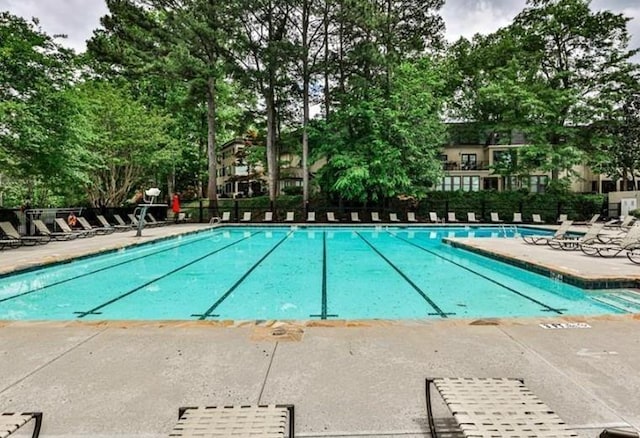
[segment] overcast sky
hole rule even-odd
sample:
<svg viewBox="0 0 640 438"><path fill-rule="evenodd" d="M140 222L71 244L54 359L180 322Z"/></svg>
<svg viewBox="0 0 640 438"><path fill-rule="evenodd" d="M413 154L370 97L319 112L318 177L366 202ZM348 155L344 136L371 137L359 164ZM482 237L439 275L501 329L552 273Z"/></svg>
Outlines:
<svg viewBox="0 0 640 438"><path fill-rule="evenodd" d="M13 14L27 18L38 17L43 29L48 34L64 34L69 35L64 44L79 51L85 51L85 42L92 34L93 29L99 27L99 19L108 12L103 0L0 0L0 10L8 10ZM476 33L489 33L508 24L525 7L525 0L446 0L446 4L441 13L445 21L447 39L454 40L461 36L469 38ZM616 12L621 12L634 19L629 23L629 30L632 37L630 48L640 47L640 0L592 0L592 9L609 9Z"/></svg>

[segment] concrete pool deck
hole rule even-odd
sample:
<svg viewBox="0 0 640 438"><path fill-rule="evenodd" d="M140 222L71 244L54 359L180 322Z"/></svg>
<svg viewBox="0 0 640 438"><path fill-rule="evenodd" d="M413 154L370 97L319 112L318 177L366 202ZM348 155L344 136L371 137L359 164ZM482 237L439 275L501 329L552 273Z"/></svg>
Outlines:
<svg viewBox="0 0 640 438"><path fill-rule="evenodd" d="M156 438L169 436L180 406L262 403L294 403L296 410L296 436L309 437L428 437L423 379L428 376L521 377L532 391L583 437L595 437L604 427L625 426L640 431L640 315L602 317L495 320L404 321L315 321L306 323L242 322L0 322L0 411L44 411L42 438ZM0 252L0 266L14 269L123 246L138 241L131 232ZM574 253L554 252L554 265L606 273L614 266L633 276L632 264L621 257L602 269L602 259L583 256L582 264L573 265ZM204 229L202 225L182 225L144 230L143 241ZM533 248L513 239L482 239L485 244L499 251L507 243L532 258ZM542 328L540 322L586 322L590 328ZM447 412L440 405L435 415L444 418ZM536 249L536 256L548 261L548 255Z"/></svg>

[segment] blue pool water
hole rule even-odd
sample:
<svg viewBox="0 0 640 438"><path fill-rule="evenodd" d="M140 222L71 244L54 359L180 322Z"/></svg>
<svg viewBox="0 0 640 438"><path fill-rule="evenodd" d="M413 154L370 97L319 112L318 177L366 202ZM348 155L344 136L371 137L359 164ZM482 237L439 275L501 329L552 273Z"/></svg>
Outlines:
<svg viewBox="0 0 640 438"><path fill-rule="evenodd" d="M597 299L600 295L441 243L443 237L483 237L512 232L516 229L484 228L326 228L320 227L234 228L218 229L101 255L11 276L0 279L0 320L202 320L231 319L423 319L610 314L623 312L624 308L605 304ZM532 233L524 228L517 233Z"/></svg>

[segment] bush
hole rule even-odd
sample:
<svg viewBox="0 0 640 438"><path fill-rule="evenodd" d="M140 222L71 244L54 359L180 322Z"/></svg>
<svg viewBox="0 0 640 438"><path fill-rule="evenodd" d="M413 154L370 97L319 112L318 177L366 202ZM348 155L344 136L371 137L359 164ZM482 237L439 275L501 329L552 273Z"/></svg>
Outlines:
<svg viewBox="0 0 640 438"><path fill-rule="evenodd" d="M290 186L283 188L283 190L284 194L289 196L298 195L302 195L303 193L303 187L299 186Z"/></svg>

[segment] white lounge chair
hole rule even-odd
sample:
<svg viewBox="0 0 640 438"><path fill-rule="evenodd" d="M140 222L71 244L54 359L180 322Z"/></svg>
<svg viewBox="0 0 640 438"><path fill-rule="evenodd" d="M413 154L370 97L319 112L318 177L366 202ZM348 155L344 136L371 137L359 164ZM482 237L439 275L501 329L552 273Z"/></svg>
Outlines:
<svg viewBox="0 0 640 438"><path fill-rule="evenodd" d="M171 437L193 438L198 437L227 437L236 436L240 437L275 438L294 437L294 405L253 405L251 406L220 406L198 407L184 407L179 409L179 420L169 435Z"/></svg>
<svg viewBox="0 0 640 438"><path fill-rule="evenodd" d="M624 252L637 252L640 247L640 226L632 226L624 237L613 238L609 243L596 243L598 242L581 244L580 248L583 253L592 256L596 255L602 257L606 257L608 258L615 257Z"/></svg>
<svg viewBox="0 0 640 438"><path fill-rule="evenodd" d="M447 215L447 222L459 222L456 216L455 212L448 212Z"/></svg>
<svg viewBox="0 0 640 438"><path fill-rule="evenodd" d="M292 211L290 211L286 213L286 217L284 221L285 222L294 222L295 218L295 213Z"/></svg>
<svg viewBox="0 0 640 438"><path fill-rule="evenodd" d="M562 223L568 220L568 215L566 214L560 214L557 220L557 223Z"/></svg>
<svg viewBox="0 0 640 438"><path fill-rule="evenodd" d="M329 222L339 222L339 220L335 218L335 216L333 212L327 212L326 214L328 223Z"/></svg>
<svg viewBox="0 0 640 438"><path fill-rule="evenodd" d="M572 225L572 221L568 220L560 225L553 235L523 235L522 238L525 243L537 245L548 245L550 240L557 239L565 239L566 236L569 230Z"/></svg>
<svg viewBox="0 0 640 438"><path fill-rule="evenodd" d="M436 223L445 222L440 218L439 218L436 212L429 212L429 218L430 222Z"/></svg>
<svg viewBox="0 0 640 438"><path fill-rule="evenodd" d="M543 224L545 223L541 218L540 214L532 214L532 222L535 224Z"/></svg>
<svg viewBox="0 0 640 438"><path fill-rule="evenodd" d="M371 215L371 221L374 222L381 222L381 220L378 212L372 212Z"/></svg>
<svg viewBox="0 0 640 438"><path fill-rule="evenodd" d="M350 217L351 215L351 221L354 222L361 222L358 212L351 212Z"/></svg>
<svg viewBox="0 0 640 438"><path fill-rule="evenodd" d="M475 212L468 212L467 215L467 219L469 223L479 223L479 220L476 219Z"/></svg>
<svg viewBox="0 0 640 438"><path fill-rule="evenodd" d="M522 213L518 213L514 212L513 214L513 218L512 222L515 223L523 223L522 217Z"/></svg>
<svg viewBox="0 0 640 438"><path fill-rule="evenodd" d="M220 222L229 222L230 220L230 214L232 214L228 211L224 211L222 214L222 216Z"/></svg>
<svg viewBox="0 0 640 438"><path fill-rule="evenodd" d="M265 212L265 216L263 220L265 222L272 222L273 220L273 212L269 211L267 212Z"/></svg>
<svg viewBox="0 0 640 438"><path fill-rule="evenodd" d="M36 438L39 436L41 428L43 415L41 412L19 413L12 413L8 412L6 413L0 413L0 438L5 438L9 436L31 422L32 420L35 422L32 434L32 438Z"/></svg>
<svg viewBox="0 0 640 438"><path fill-rule="evenodd" d="M490 214L491 222L494 223L503 223L504 221L499 218L499 214L496 212L491 212Z"/></svg>
<svg viewBox="0 0 640 438"><path fill-rule="evenodd" d="M390 212L389 217L390 222L400 222L396 213L391 213Z"/></svg>
<svg viewBox="0 0 640 438"><path fill-rule="evenodd" d="M407 212L407 222L418 222L415 215L415 212Z"/></svg>
<svg viewBox="0 0 640 438"><path fill-rule="evenodd" d="M250 212L245 212L244 211L243 216L240 221L243 222L250 222L251 220L252 213Z"/></svg>
<svg viewBox="0 0 640 438"><path fill-rule="evenodd" d="M554 249L559 249L571 251L580 249L581 245L587 245L596 244L600 245L605 244L610 244L621 238L609 235L600 235L605 225L601 223L592 225L584 235L573 239L569 238L557 239L552 239L548 241L549 246Z"/></svg>
<svg viewBox="0 0 640 438"><path fill-rule="evenodd" d="M308 212L307 215L307 222L314 222L316 221L316 217L315 212Z"/></svg>
<svg viewBox="0 0 640 438"><path fill-rule="evenodd" d="M431 436L438 438L434 420L430 388L433 385L443 398L445 403L451 410L454 418L464 437L534 437L539 436L565 438L578 437L577 433L569 428L552 410L536 397L534 393L524 385L523 379L501 378L463 378L427 378L426 383L427 414Z"/></svg>

